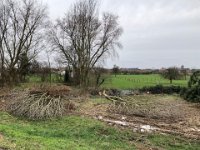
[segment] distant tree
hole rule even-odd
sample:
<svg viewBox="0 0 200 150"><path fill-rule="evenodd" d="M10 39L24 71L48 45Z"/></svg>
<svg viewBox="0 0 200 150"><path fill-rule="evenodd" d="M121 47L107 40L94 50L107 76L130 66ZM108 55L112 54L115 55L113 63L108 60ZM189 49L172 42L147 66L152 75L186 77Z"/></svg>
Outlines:
<svg viewBox="0 0 200 150"><path fill-rule="evenodd" d="M30 73L33 74L38 74L40 71L41 65L38 61L34 59L30 64Z"/></svg>
<svg viewBox="0 0 200 150"><path fill-rule="evenodd" d="M174 67L173 67L166 69L167 70L163 73L163 77L170 80L170 84L172 84L172 81L178 79L181 75L179 72L178 68Z"/></svg>
<svg viewBox="0 0 200 150"><path fill-rule="evenodd" d="M19 58L19 76L21 81L25 81L25 78L28 73L29 73L30 69L31 62L30 64L29 59L26 53L22 53Z"/></svg>
<svg viewBox="0 0 200 150"><path fill-rule="evenodd" d="M115 76L116 78L116 76L119 72L119 67L116 65L114 65L112 71Z"/></svg>
<svg viewBox="0 0 200 150"><path fill-rule="evenodd" d="M187 77L187 71L184 66L183 64L181 67L181 72L185 79L186 81Z"/></svg>

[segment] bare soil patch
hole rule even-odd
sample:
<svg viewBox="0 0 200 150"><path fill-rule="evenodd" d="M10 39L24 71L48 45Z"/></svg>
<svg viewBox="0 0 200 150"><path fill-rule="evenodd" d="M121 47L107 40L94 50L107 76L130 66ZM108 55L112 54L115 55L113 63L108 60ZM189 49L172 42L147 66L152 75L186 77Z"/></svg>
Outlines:
<svg viewBox="0 0 200 150"><path fill-rule="evenodd" d="M91 116L102 121L106 122L111 125L116 125L125 128L129 128L136 132L157 132L173 134L195 139L200 139L200 106L197 104L187 102L176 96L162 95L139 95L131 97L133 103L135 104L130 111L122 111L115 108L117 110L113 110L113 105L108 103L97 104L88 100L88 102L86 102L81 106L80 113L82 114Z"/></svg>

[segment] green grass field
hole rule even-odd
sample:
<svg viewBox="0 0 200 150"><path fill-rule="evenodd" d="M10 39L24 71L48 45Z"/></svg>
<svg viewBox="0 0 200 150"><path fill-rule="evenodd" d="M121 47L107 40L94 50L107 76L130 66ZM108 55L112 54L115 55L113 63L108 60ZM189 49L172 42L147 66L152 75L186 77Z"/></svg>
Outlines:
<svg viewBox="0 0 200 150"><path fill-rule="evenodd" d="M138 89L144 87L154 86L160 84L164 86L169 86L171 85L169 80L163 78L161 75L157 74L150 74L148 75L117 75L115 78L115 75L111 75L107 78L102 86L102 87L106 88L123 89ZM172 85L177 86L187 86L188 80L189 80L189 76L188 75L187 80L181 79L183 80L173 80L173 81ZM41 83L41 77L32 75L31 76L27 76L27 81L30 83ZM51 82L54 83L58 83L63 82L63 78L60 78L60 76L55 74L52 74ZM49 82L49 77L47 77L47 82Z"/></svg>
<svg viewBox="0 0 200 150"><path fill-rule="evenodd" d="M42 81L40 76L36 75L28 75L26 78L26 80L30 83L41 83ZM55 83L62 82L63 82L64 78L65 77L60 77L60 75L53 73L51 75L51 82ZM50 76L48 75L46 76L45 77L46 82L50 82Z"/></svg>
<svg viewBox="0 0 200 150"><path fill-rule="evenodd" d="M67 150L65 149L74 150L132 150L136 149L135 145L144 145L144 143L136 140L142 137L144 137L149 146L158 148L159 149L182 150L196 150L200 147L200 143L196 142L189 141L181 138L167 135L151 134L142 136L139 134L134 133L128 130L121 130L107 125L99 121L85 117L75 116L67 116L60 119L45 121L36 122L18 119L4 112L0 112L0 149L27 150Z"/></svg>
<svg viewBox="0 0 200 150"><path fill-rule="evenodd" d="M113 74L110 78L109 77L103 85L102 87L108 88L125 89L136 89L141 88L147 86L154 86L160 84L164 86L171 86L170 81L164 78L158 74L152 74L148 75L117 75L116 78ZM189 76L187 80L173 80L173 84L172 85L179 86L187 86L187 83L189 78Z"/></svg>
<svg viewBox="0 0 200 150"><path fill-rule="evenodd" d="M61 150L61 149L65 150L67 149L72 150L76 150L103 149L101 150L108 149L134 149L134 144L129 143L128 139L133 135L127 132L122 132L113 128L107 126L103 123L86 117L71 116L67 116L60 119L45 121L35 122L17 119L18 118L13 117L6 113L0 112L0 148L17 149L22 150L20 149L33 150Z"/></svg>

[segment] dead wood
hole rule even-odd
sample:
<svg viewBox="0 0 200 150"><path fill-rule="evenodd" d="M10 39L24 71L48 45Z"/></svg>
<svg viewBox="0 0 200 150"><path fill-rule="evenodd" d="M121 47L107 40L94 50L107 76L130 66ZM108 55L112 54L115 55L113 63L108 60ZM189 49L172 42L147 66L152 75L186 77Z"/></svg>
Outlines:
<svg viewBox="0 0 200 150"><path fill-rule="evenodd" d="M112 101L113 102L117 102L115 101L122 102L127 102L125 100L120 97L114 96L110 96L106 94L105 89L102 94L104 94L102 95L106 97L105 98Z"/></svg>
<svg viewBox="0 0 200 150"><path fill-rule="evenodd" d="M16 100L8 106L8 111L12 114L18 116L25 117L31 120L41 120L55 117L59 117L63 115L64 107L61 97L53 97L45 93L30 94L29 92L23 92L21 96L16 99L18 100Z"/></svg>

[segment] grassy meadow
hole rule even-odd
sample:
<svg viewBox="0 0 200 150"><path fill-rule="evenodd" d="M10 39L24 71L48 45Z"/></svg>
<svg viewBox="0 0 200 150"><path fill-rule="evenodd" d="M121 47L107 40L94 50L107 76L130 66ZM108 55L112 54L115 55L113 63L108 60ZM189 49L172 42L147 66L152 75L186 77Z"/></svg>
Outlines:
<svg viewBox="0 0 200 150"><path fill-rule="evenodd" d="M51 76L51 78L50 77L49 75L45 76L45 80L49 82L50 82L50 79L51 79L51 82L55 83L62 82L64 81L64 77L59 75L59 74L52 73ZM27 81L31 83L41 83L42 81L41 76L37 75L28 75L26 78Z"/></svg>
<svg viewBox="0 0 200 150"><path fill-rule="evenodd" d="M169 86L171 85L169 80L165 79L161 76L158 74L151 74L147 75L116 75L116 78L115 75L111 75L106 81L103 85L102 87L107 88L128 89L136 89L144 87L153 86L160 84L164 86ZM189 77L187 77L187 80L182 80L184 79L178 80L173 80L173 81L172 85L177 86L187 86L187 83L189 79Z"/></svg>
<svg viewBox="0 0 200 150"><path fill-rule="evenodd" d="M196 142L187 141L184 139L177 137L168 135L152 134L141 135L138 133L134 133L128 130L121 130L107 125L99 121L85 117L77 116L66 116L62 118L45 121L41 121L37 122L24 120L11 116L4 112L0 112L0 148L7 149L20 150L24 149L29 150L56 150L54 149L63 150L67 149L72 150L104 150L108 149L113 150L132 150L137 149L136 146L145 145L139 140L142 136L148 144L155 148L162 149L180 150L185 149L197 150L200 146L200 143Z"/></svg>
<svg viewBox="0 0 200 150"><path fill-rule="evenodd" d="M6 113L0 112L0 148L15 149L19 150L24 149L29 150L27 149L36 150L47 150L64 149L77 150L102 149L134 149L134 145L129 142L127 138L131 138L131 134L127 132L122 132L113 128L107 126L101 122L85 117L71 116L67 116L60 119L45 121L36 122L32 121L21 120L17 118L13 117Z"/></svg>
<svg viewBox="0 0 200 150"><path fill-rule="evenodd" d="M101 86L104 88L124 89L137 89L145 87L153 86L157 85L170 86L172 85L177 86L187 86L188 80L189 80L189 76L188 75L187 80L182 79L178 80L173 80L173 82L171 85L169 80L162 77L161 75L157 74L149 74L147 75L107 75L107 76L103 85ZM30 75L28 76L27 77L27 81L30 83L41 83L41 77L37 75ZM52 74L51 77L51 82L54 83L61 83L64 81L64 77L57 74ZM45 82L49 82L50 81L50 77L48 75ZM91 79L92 81L92 78Z"/></svg>

